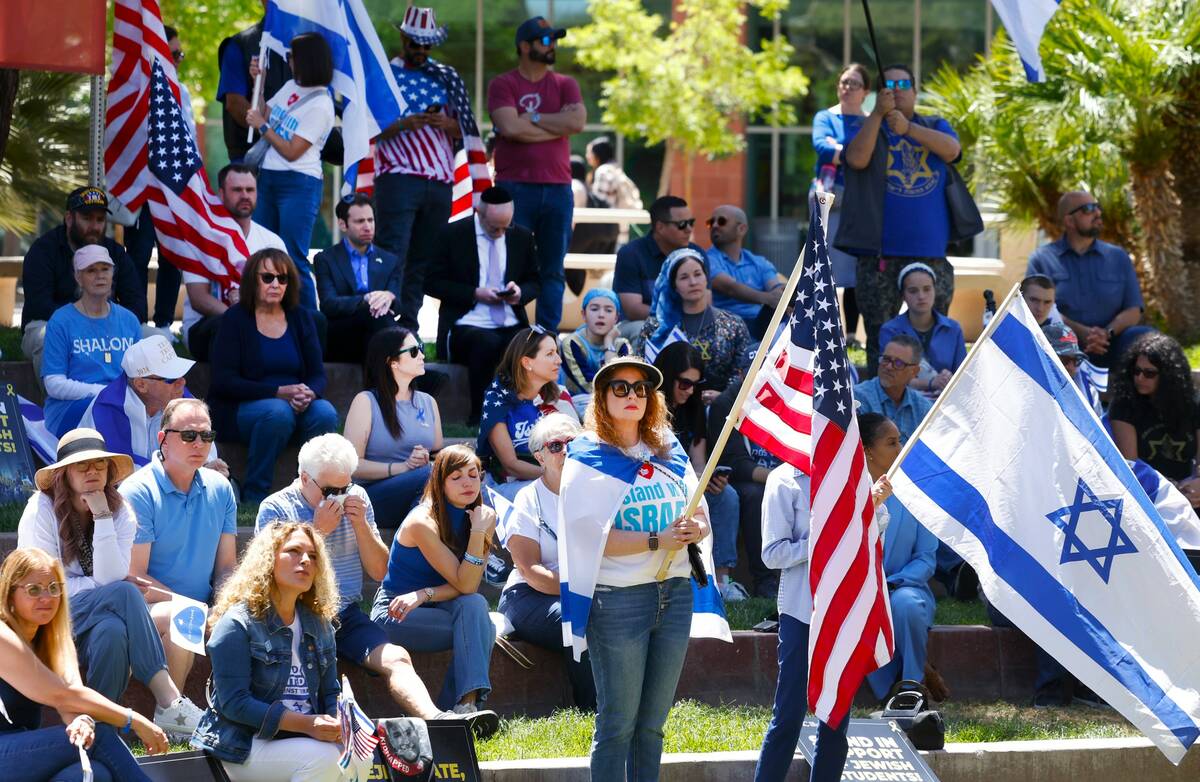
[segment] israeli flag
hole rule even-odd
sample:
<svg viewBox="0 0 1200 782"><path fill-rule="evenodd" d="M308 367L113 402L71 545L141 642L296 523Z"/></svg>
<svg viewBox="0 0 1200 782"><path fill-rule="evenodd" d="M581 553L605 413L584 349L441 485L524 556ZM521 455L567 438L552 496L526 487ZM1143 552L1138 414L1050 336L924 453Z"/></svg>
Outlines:
<svg viewBox="0 0 1200 782"><path fill-rule="evenodd" d="M647 339L644 347L644 355L647 361L652 363L660 352L668 346L677 342L689 342L687 335L679 326L674 326L663 341L661 345L654 344L651 340Z"/></svg>
<svg viewBox="0 0 1200 782"><path fill-rule="evenodd" d="M371 157L370 140L406 113L407 107L371 20L361 0L269 0L266 7L262 45L286 57L292 39L300 33L317 32L327 40L331 48L334 71L331 87L346 101L341 123L344 148L344 174L343 195L352 193L355 187L360 162Z"/></svg>
<svg viewBox="0 0 1200 782"><path fill-rule="evenodd" d="M579 660L587 647L585 636L593 597L604 549L613 521L643 462L628 457L615 447L602 443L589 431L570 442L562 476L558 526L559 570L564 645L572 647L575 660ZM704 565L709 576L707 585L702 587L692 578L693 606L691 636L716 638L733 643L716 582L710 534L699 543ZM698 480L681 445L674 439L672 449L667 459L651 458L649 463L683 480L689 497L697 490ZM686 557L686 551L680 551L675 556Z"/></svg>
<svg viewBox="0 0 1200 782"><path fill-rule="evenodd" d="M1053 352L1021 297L1012 293L892 470L894 493L915 516L975 569L987 598L1033 640L1140 729L1177 765L1200 733L1200 583L1142 486Z"/></svg>
<svg viewBox="0 0 1200 782"><path fill-rule="evenodd" d="M1135 476L1163 520L1167 529L1182 549L1189 550L1200 550L1200 519L1189 501L1166 477L1142 460L1127 461Z"/></svg>
<svg viewBox="0 0 1200 782"><path fill-rule="evenodd" d="M1059 5L1059 0L992 0L993 5L1015 45L1025 70L1029 82L1044 82L1046 77L1039 51L1039 46L1045 27Z"/></svg>

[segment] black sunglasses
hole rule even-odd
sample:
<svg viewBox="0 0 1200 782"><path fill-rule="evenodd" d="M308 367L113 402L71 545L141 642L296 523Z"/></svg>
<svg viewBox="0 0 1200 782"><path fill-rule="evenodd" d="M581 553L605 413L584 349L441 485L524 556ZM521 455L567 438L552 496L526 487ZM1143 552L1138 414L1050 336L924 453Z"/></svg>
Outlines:
<svg viewBox="0 0 1200 782"><path fill-rule="evenodd" d="M664 221L666 224L671 225L682 231L690 230L694 227L696 220L694 217L686 220L674 221Z"/></svg>
<svg viewBox="0 0 1200 782"><path fill-rule="evenodd" d="M1082 212L1089 214L1103 210L1099 203L1095 201L1083 204L1069 211L1067 215L1071 215Z"/></svg>
<svg viewBox="0 0 1200 782"><path fill-rule="evenodd" d="M1160 373L1159 369L1151 368L1144 368L1135 366L1131 371L1131 375L1134 377L1143 376L1147 379L1154 379L1158 377Z"/></svg>
<svg viewBox="0 0 1200 782"><path fill-rule="evenodd" d="M561 453L566 449L567 445L574 438L569 438L565 439L559 439L546 442L542 447L543 449L548 451L553 454L557 454Z"/></svg>
<svg viewBox="0 0 1200 782"><path fill-rule="evenodd" d="M703 378L695 380L680 377L675 380L680 389L686 391L698 386L704 382Z"/></svg>
<svg viewBox="0 0 1200 782"><path fill-rule="evenodd" d="M644 399L654 390L654 383L648 380L642 380L631 383L624 380L619 379L610 381L607 385L607 390L612 392L617 398L626 398L632 391L637 398Z"/></svg>
<svg viewBox="0 0 1200 782"><path fill-rule="evenodd" d="M711 217L706 220L706 224L710 229L714 224L719 227L723 227L731 221L724 216L717 216L715 217Z"/></svg>
<svg viewBox="0 0 1200 782"><path fill-rule="evenodd" d="M394 357L398 358L407 352L410 358L414 358L423 353L424 349L422 343L417 344L406 348L400 348Z"/></svg>
<svg viewBox="0 0 1200 782"><path fill-rule="evenodd" d="M323 499L346 494L354 484L352 482L340 487L332 486L323 487L317 484L322 494ZM313 483L316 483L315 478Z"/></svg>
<svg viewBox="0 0 1200 782"><path fill-rule="evenodd" d="M164 433L175 433L179 434L181 440L186 443L194 443L198 437L205 443L211 443L215 441L216 437L216 432L212 430L188 430L164 429Z"/></svg>
<svg viewBox="0 0 1200 782"><path fill-rule="evenodd" d="M144 379L156 381L161 382L167 384L173 384L177 382L179 378L166 378L155 376L145 376Z"/></svg>
<svg viewBox="0 0 1200 782"><path fill-rule="evenodd" d="M269 285L273 282L278 281L280 285L286 285L288 281L287 273L274 274L266 272L260 272L259 275L260 280L265 284Z"/></svg>

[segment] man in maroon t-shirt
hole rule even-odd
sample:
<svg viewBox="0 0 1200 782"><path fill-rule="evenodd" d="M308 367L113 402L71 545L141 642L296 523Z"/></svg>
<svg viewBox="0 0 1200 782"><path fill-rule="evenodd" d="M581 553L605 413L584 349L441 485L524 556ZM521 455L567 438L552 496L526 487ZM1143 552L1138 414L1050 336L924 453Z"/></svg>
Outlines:
<svg viewBox="0 0 1200 782"><path fill-rule="evenodd" d="M488 109L496 132L495 161L496 183L511 192L515 203L514 222L533 232L536 241L542 292L537 301L537 324L556 332L561 317L564 282L563 262L570 237L573 212L568 136L581 132L587 119L577 81L549 70L555 61L556 41L566 35L566 29L554 28L540 15L523 22L516 31L517 68L494 78L488 86Z"/></svg>

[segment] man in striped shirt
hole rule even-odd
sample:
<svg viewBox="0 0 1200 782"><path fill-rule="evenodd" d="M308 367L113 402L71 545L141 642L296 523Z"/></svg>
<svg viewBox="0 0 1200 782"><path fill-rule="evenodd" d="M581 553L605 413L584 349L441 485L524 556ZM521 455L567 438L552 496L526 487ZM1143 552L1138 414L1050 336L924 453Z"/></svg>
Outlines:
<svg viewBox="0 0 1200 782"><path fill-rule="evenodd" d="M445 82L430 75L430 49L446 40L445 27L437 28L432 9L410 7L400 27L403 54L390 62L410 112L382 132L376 144L375 198L378 211L378 245L399 256L402 267L401 297L398 304L401 325L416 330L417 315L423 300L426 271L435 240L450 216L454 168L455 140L462 137L461 125Z"/></svg>

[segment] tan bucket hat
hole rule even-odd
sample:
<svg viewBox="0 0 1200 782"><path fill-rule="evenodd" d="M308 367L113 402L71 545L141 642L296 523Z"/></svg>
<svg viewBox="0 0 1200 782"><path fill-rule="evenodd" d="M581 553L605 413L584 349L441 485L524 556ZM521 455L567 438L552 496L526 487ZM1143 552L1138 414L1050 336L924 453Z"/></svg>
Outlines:
<svg viewBox="0 0 1200 782"><path fill-rule="evenodd" d="M98 431L88 428L77 428L66 433L59 441L56 455L58 461L37 471L35 481L39 490L45 491L49 490L56 471L69 465L103 458L110 460L115 467L114 482L118 482L129 476L134 470L133 461L129 455L115 453L108 451L103 437Z"/></svg>

